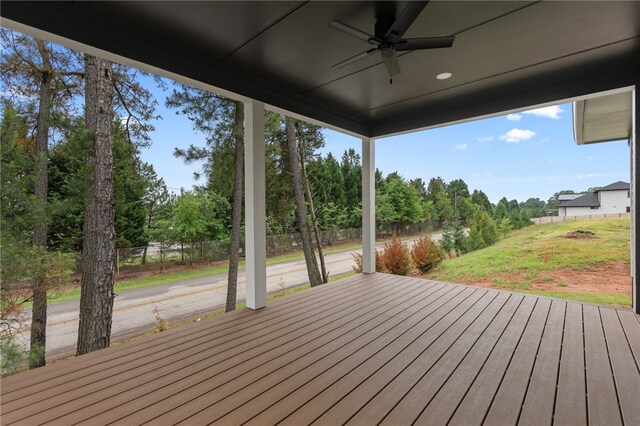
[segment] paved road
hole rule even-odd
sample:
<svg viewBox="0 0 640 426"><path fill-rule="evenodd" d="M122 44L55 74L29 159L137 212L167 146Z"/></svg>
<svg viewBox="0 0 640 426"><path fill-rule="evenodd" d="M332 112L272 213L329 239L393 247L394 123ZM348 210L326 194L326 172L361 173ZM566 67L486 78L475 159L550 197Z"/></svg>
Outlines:
<svg viewBox="0 0 640 426"><path fill-rule="evenodd" d="M154 310L158 310L161 316L171 323L188 318L193 318L224 306L226 298L227 273L132 290L118 294L114 302L114 308L112 330L112 341L116 341L140 334L154 327L156 322ZM79 300L50 305L48 313L47 346L47 356L49 360L74 353L77 339ZM309 282L305 262L301 260L292 261L267 266L267 291L272 292L297 286ZM360 253L360 249L333 253L325 256L326 267L332 277L351 271L354 264L352 253ZM239 271L237 300L245 300L245 278L244 271ZM26 331L22 338L26 346L29 333ZM433 234L433 240L439 239L442 234ZM415 239L405 239L405 243L410 243ZM28 317L24 324L29 323Z"/></svg>

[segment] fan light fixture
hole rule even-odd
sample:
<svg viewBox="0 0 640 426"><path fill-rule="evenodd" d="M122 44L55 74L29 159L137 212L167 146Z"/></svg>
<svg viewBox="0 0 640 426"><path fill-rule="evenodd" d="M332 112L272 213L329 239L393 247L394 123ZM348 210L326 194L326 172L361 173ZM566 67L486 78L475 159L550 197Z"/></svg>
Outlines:
<svg viewBox="0 0 640 426"><path fill-rule="evenodd" d="M401 73L397 52L447 48L452 47L456 36L409 38L403 38L404 35L425 7L429 1L409 1L399 15L386 13L376 16L375 30L373 35L342 22L334 20L329 23L330 26L346 34L369 44L370 48L365 51L333 65L333 68L340 68L350 65L375 54L379 54L390 78L390 84L394 76Z"/></svg>
<svg viewBox="0 0 640 426"><path fill-rule="evenodd" d="M448 72L443 72L445 73L441 73L436 76L436 79L440 80L444 80L448 79L452 77L452 73Z"/></svg>

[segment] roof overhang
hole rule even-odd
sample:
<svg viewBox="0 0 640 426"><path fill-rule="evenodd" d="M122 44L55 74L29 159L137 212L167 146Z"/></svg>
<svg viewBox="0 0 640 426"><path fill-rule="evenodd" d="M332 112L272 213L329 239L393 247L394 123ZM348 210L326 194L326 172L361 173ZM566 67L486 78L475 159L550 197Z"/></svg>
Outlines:
<svg viewBox="0 0 640 426"><path fill-rule="evenodd" d="M632 87L619 93L604 95L574 102L573 107L573 113L574 135L576 143L580 145L627 139L631 138L632 126Z"/></svg>
<svg viewBox="0 0 640 426"><path fill-rule="evenodd" d="M256 99L276 110L358 136L379 137L473 119L579 97L637 84L640 65L640 2L431 1L407 32L407 37L456 35L454 48L409 52L400 57L402 72L390 85L385 68L375 55L365 61L338 69L331 66L366 49L368 45L327 26L334 18L371 33L379 6L401 11L407 2L335 1L180 2L172 1L3 1L0 10L3 26L137 67L237 99ZM442 71L453 72L453 78L443 81L434 79Z"/></svg>

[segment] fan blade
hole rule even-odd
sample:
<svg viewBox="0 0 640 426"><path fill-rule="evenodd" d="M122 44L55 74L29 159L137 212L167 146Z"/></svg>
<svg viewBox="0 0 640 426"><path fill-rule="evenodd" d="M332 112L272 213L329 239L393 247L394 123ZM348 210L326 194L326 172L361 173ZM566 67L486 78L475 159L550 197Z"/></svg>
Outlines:
<svg viewBox="0 0 640 426"><path fill-rule="evenodd" d="M408 29L428 3L428 1L408 1L407 5L403 10L389 29L386 34L384 40L389 42L394 43L401 39Z"/></svg>
<svg viewBox="0 0 640 426"><path fill-rule="evenodd" d="M377 50L376 48L373 48L368 50L343 61L333 65L333 68L341 68L356 62L365 58L378 51Z"/></svg>
<svg viewBox="0 0 640 426"><path fill-rule="evenodd" d="M400 74L401 71L397 55L395 50L389 49L391 50L382 51L381 54L385 67L387 70L390 78L392 78L396 75Z"/></svg>
<svg viewBox="0 0 640 426"><path fill-rule="evenodd" d="M394 47L398 51L404 51L428 49L447 48L452 47L455 37L451 36L452 37L431 37L421 38L403 39L397 42Z"/></svg>
<svg viewBox="0 0 640 426"><path fill-rule="evenodd" d="M371 35L356 28L336 20L329 22L328 25L351 36L366 42L375 46L378 46L382 41Z"/></svg>

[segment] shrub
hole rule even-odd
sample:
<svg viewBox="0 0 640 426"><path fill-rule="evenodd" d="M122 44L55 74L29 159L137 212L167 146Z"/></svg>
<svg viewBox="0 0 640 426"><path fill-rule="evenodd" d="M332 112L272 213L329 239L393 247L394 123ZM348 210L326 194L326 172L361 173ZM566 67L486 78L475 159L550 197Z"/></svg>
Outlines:
<svg viewBox="0 0 640 426"><path fill-rule="evenodd" d="M513 226L509 218L502 218L498 225L498 232L503 238L507 236L512 230Z"/></svg>
<svg viewBox="0 0 640 426"><path fill-rule="evenodd" d="M377 266L381 271L397 275L407 275L412 269L410 253L406 246L402 243L398 237L394 234L390 242L386 243L379 257L379 264L378 261L378 255L376 256L377 260Z"/></svg>
<svg viewBox="0 0 640 426"><path fill-rule="evenodd" d="M462 222L457 218L451 221L446 221L443 226L444 230L440 242L440 246L447 252L455 251L456 253L462 251L463 249L465 237L465 231Z"/></svg>
<svg viewBox="0 0 640 426"><path fill-rule="evenodd" d="M162 332L168 330L169 326L169 322L164 318L161 315L159 310L157 306L156 306L153 311L155 316L156 322L155 332Z"/></svg>
<svg viewBox="0 0 640 426"><path fill-rule="evenodd" d="M355 266L352 266L353 271L356 273L362 273L363 271L363 255L359 253L352 253L352 257L354 258Z"/></svg>
<svg viewBox="0 0 640 426"><path fill-rule="evenodd" d="M352 257L354 258L355 266L352 267L355 273L363 273L363 255L359 253L352 253ZM381 252L378 250L375 251L376 271L379 272L387 272L384 267Z"/></svg>
<svg viewBox="0 0 640 426"><path fill-rule="evenodd" d="M466 239L464 248L466 252L472 251L484 248L494 244L498 239L498 231L495 222L487 212L483 208L475 207L469 221L469 235Z"/></svg>
<svg viewBox="0 0 640 426"><path fill-rule="evenodd" d="M15 374L24 368L25 352L19 343L15 340L14 336L10 335L8 334L2 334L0 338L0 377L6 377Z"/></svg>
<svg viewBox="0 0 640 426"><path fill-rule="evenodd" d="M433 269L445 259L446 255L444 250L429 237L422 237L417 240L414 243L411 250L411 258L415 267L424 273L431 271Z"/></svg>

